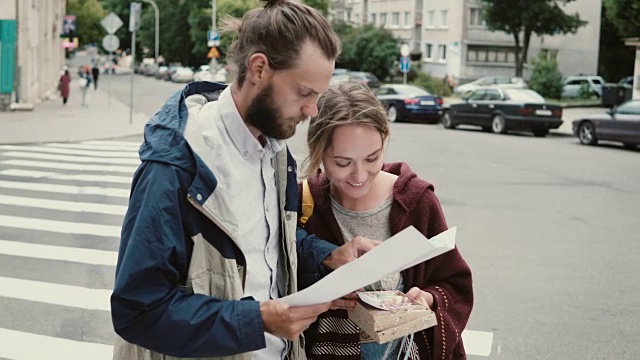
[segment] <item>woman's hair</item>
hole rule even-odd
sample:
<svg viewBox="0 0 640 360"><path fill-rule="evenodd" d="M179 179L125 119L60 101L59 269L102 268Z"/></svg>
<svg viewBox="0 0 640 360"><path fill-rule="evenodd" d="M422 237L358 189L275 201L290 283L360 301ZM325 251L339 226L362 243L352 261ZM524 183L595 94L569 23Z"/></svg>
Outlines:
<svg viewBox="0 0 640 360"><path fill-rule="evenodd" d="M239 86L243 85L248 69L249 58L256 53L262 53L267 57L270 67L275 70L284 70L293 68L297 64L302 46L308 39L318 46L327 59L335 60L340 52L340 40L330 24L322 14L313 8L297 2L282 0L267 0L263 8L258 8L248 11L241 20L230 17L226 17L223 21L222 30L235 34L234 41L227 51L227 60L236 72L236 80Z"/></svg>
<svg viewBox="0 0 640 360"><path fill-rule="evenodd" d="M344 125L359 125L371 127L380 133L383 144L389 137L389 125L386 112L376 97L368 87L360 82L352 80L331 85L328 90L321 95L318 102L318 115L310 120L307 136L307 143L309 150L309 155L304 163L303 177L308 177L318 170L321 164L324 154L331 145L333 131L336 127Z"/></svg>

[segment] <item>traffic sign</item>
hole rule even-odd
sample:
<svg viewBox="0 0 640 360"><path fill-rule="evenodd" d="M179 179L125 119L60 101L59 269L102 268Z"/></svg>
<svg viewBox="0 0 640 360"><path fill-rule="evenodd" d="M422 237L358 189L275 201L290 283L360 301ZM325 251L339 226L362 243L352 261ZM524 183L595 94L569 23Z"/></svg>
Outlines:
<svg viewBox="0 0 640 360"><path fill-rule="evenodd" d="M209 30L207 34L208 36L208 46L210 47L219 46L220 44L220 33L216 30Z"/></svg>
<svg viewBox="0 0 640 360"><path fill-rule="evenodd" d="M405 56L404 56L400 58L400 71L403 73L408 73L410 69L410 58Z"/></svg>
<svg viewBox="0 0 640 360"><path fill-rule="evenodd" d="M132 32L138 31L140 27L141 9L141 3L139 2L131 2L130 5L130 14L129 27L129 31Z"/></svg>
<svg viewBox="0 0 640 360"><path fill-rule="evenodd" d="M217 59L220 58L220 54L217 48L216 47L212 47L208 53L207 57L210 59L215 58Z"/></svg>
<svg viewBox="0 0 640 360"><path fill-rule="evenodd" d="M400 48L400 53L402 57L408 57L410 54L410 49L409 45L405 43L406 44L402 44Z"/></svg>
<svg viewBox="0 0 640 360"><path fill-rule="evenodd" d="M106 30L108 34L114 34L119 28L123 26L123 21L113 12L112 12L102 19L100 23L105 30Z"/></svg>
<svg viewBox="0 0 640 360"><path fill-rule="evenodd" d="M119 38L113 34L109 34L104 37L102 41L102 45L105 50L109 52L113 52L119 48L120 44Z"/></svg>

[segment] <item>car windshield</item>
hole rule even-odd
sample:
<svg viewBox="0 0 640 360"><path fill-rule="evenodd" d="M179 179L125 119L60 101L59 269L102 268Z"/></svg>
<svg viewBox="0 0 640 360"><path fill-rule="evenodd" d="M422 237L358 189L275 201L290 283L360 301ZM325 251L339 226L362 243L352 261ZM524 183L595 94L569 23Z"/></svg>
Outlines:
<svg viewBox="0 0 640 360"><path fill-rule="evenodd" d="M413 96L420 96L431 95L430 93L423 89L419 87L407 85L399 85L394 87L397 93L404 95Z"/></svg>
<svg viewBox="0 0 640 360"><path fill-rule="evenodd" d="M619 106L615 109L615 113L622 114L629 114L640 115L640 100L633 100L625 103Z"/></svg>
<svg viewBox="0 0 640 360"><path fill-rule="evenodd" d="M533 103L544 103L545 99L540 95L534 91L529 89L504 89L503 91L508 99L515 101Z"/></svg>

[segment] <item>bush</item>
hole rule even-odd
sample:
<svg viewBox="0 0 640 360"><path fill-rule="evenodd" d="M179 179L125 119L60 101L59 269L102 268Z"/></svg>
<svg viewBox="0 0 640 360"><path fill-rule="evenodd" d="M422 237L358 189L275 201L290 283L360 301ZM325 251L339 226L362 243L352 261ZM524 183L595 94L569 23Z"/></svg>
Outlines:
<svg viewBox="0 0 640 360"><path fill-rule="evenodd" d="M446 97L451 96L452 92L448 85L441 79L435 78L429 74L422 71L415 69L416 76L412 83L414 85L420 86L424 88L428 91L435 95Z"/></svg>
<svg viewBox="0 0 640 360"><path fill-rule="evenodd" d="M537 59L533 61L534 66L529 83L529 87L544 97L558 99L561 97L562 91L562 75L559 71L557 61L552 59L548 59L541 54Z"/></svg>

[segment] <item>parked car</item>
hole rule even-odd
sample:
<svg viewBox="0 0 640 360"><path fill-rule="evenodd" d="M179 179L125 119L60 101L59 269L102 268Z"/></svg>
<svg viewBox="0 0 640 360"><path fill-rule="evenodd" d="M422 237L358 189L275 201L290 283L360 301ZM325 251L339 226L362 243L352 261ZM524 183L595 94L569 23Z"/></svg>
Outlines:
<svg viewBox="0 0 640 360"><path fill-rule="evenodd" d="M443 99L439 96L433 95L421 87L411 85L395 84L381 85L376 91L376 96L387 111L389 122L404 121L413 121L437 123L442 113Z"/></svg>
<svg viewBox="0 0 640 360"><path fill-rule="evenodd" d="M526 83L523 78L507 76L498 75L494 76L486 76L478 79L470 83L460 85L454 88L454 93L461 96L470 91L476 90L481 87L492 86L496 86L504 88L528 88Z"/></svg>
<svg viewBox="0 0 640 360"><path fill-rule="evenodd" d="M360 81L366 85L371 89L376 89L380 86L380 82L378 78L373 74L369 72L365 72L353 71L355 72L350 72L347 74Z"/></svg>
<svg viewBox="0 0 640 360"><path fill-rule="evenodd" d="M558 105L547 103L544 98L534 91L529 89L521 89L492 87L478 89L466 95L463 102L449 105L445 108L442 118L442 123L445 128L452 129L461 124L481 126L484 131L504 134L511 130L530 130L537 137L543 137L547 135L550 129L557 129L562 123L562 107Z"/></svg>
<svg viewBox="0 0 640 360"><path fill-rule="evenodd" d="M630 100L609 111L604 114L598 114L589 116L573 121L572 126L574 135L578 137L581 143L585 145L597 145L600 140L619 142L623 143L626 148L636 148L640 143L640 100L635 100Z"/></svg>
<svg viewBox="0 0 640 360"><path fill-rule="evenodd" d="M177 67L171 78L172 82L183 83L189 82L193 81L194 75L194 71L187 67Z"/></svg>
<svg viewBox="0 0 640 360"><path fill-rule="evenodd" d="M616 84L621 85L627 85L632 87L634 83L634 77L632 76L627 76L623 78Z"/></svg>
<svg viewBox="0 0 640 360"><path fill-rule="evenodd" d="M165 75L169 68L166 66L160 66L157 70L154 76L157 79L163 79Z"/></svg>
<svg viewBox="0 0 640 360"><path fill-rule="evenodd" d="M583 92L587 92L587 95L601 97L602 95L602 88L605 83L604 79L600 76L582 75L577 76L570 76L563 79L562 98L577 98L581 96Z"/></svg>
<svg viewBox="0 0 640 360"><path fill-rule="evenodd" d="M344 82L352 80L358 80L347 73L343 73L345 74L334 74L330 79L330 83L328 84L332 85L337 83Z"/></svg>

